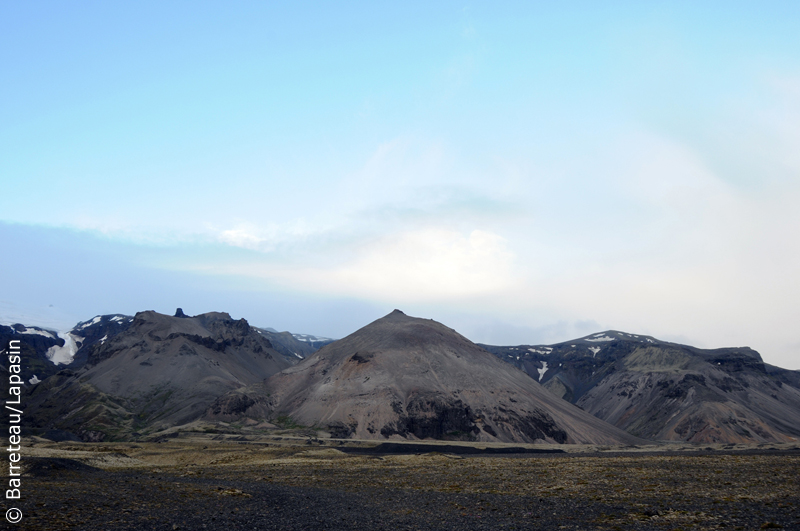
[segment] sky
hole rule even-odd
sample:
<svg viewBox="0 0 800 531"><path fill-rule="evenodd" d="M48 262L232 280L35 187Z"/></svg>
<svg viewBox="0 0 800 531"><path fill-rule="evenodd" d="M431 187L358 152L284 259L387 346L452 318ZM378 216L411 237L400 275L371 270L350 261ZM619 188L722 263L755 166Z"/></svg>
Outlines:
<svg viewBox="0 0 800 531"><path fill-rule="evenodd" d="M800 60L800 5L796 2L191 2L0 2L0 279L0 320L66 329L97 314L184 310L188 315L223 310L254 325L339 338L394 310L443 322L476 342L501 345L557 343L610 328L703 347L751 346L770 364L800 370Z"/></svg>

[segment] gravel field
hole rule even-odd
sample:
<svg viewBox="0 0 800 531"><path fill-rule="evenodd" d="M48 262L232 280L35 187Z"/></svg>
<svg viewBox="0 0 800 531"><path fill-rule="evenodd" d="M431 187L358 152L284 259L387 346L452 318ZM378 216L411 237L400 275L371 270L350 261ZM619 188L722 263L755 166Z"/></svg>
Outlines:
<svg viewBox="0 0 800 531"><path fill-rule="evenodd" d="M268 445L176 442L165 444L70 445L63 444L38 445L26 459L27 472L23 482L22 521L9 529L54 530L183 530L419 529L445 530L496 529L800 529L800 449L667 453L626 451L467 457L440 453L397 455L353 455L332 448L287 444Z"/></svg>

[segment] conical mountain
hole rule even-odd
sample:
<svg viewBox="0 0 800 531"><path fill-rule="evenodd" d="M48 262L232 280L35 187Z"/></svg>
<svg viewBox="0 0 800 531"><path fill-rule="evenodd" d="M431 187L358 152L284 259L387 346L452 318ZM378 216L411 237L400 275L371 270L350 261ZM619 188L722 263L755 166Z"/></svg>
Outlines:
<svg viewBox="0 0 800 531"><path fill-rule="evenodd" d="M272 376L261 389L250 388L236 398L231 395L219 401L211 413L225 416L225 403L252 404L241 416L290 417L295 423L328 428L333 436L376 439L393 438L421 439L425 438L515 442L599 443L616 444L642 441L584 412L546 390L521 371L500 360L451 329L435 321L410 317L396 310L342 339L327 345L300 363Z"/></svg>

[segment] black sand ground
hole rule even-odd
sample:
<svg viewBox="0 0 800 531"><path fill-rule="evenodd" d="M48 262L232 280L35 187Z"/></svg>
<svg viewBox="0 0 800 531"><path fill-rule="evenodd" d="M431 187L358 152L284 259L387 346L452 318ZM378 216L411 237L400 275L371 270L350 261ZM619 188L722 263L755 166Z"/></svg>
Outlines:
<svg viewBox="0 0 800 531"><path fill-rule="evenodd" d="M800 455L796 452L754 452L732 455L707 453L703 455L659 455L589 456L579 454L462 458L440 454L380 458L362 456L331 459L288 458L262 465L192 466L106 470L95 469L68 459L36 459L24 480L23 521L8 529L53 530L338 530L627 529L682 530L695 529L800 529Z"/></svg>

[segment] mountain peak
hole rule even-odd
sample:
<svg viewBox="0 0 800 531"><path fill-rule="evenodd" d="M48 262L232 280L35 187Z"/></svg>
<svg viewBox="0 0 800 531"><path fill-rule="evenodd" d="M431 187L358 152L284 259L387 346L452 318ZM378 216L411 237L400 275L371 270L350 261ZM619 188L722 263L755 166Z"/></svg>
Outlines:
<svg viewBox="0 0 800 531"><path fill-rule="evenodd" d="M408 316L397 310L344 338L324 347L298 364L270 378L262 390L253 389L252 403L271 403L269 416L289 415L299 423L326 426L335 437L424 439L429 438L460 438L485 441L630 443L638 440L587 414L545 390L525 374L502 362L455 331L436 321Z"/></svg>

